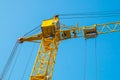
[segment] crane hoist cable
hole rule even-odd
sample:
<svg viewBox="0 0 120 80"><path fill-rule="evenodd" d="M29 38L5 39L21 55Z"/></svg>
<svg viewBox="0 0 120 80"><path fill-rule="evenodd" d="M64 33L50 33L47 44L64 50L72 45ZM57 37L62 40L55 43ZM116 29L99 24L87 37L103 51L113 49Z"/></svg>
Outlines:
<svg viewBox="0 0 120 80"><path fill-rule="evenodd" d="M84 58L84 76L83 80L86 80L87 74L86 76L87 71L86 73L87 69L87 39L85 39L85 45ZM96 49L97 51L97 46L96 48L97 44L96 39L95 37L95 53L94 51L95 55L95 69L96 73L95 80L98 80L98 64L97 53Z"/></svg>
<svg viewBox="0 0 120 80"><path fill-rule="evenodd" d="M24 80L25 75L29 64L30 64L30 61L32 57L33 52L35 48L35 44L33 44L33 48L31 50L30 55L28 59L27 64L26 64L24 72L22 76L21 80Z"/></svg>
<svg viewBox="0 0 120 80"><path fill-rule="evenodd" d="M84 73L83 80L86 80L86 75L87 63L87 39L85 39L85 47L84 51L85 49L84 54Z"/></svg>
<svg viewBox="0 0 120 80"><path fill-rule="evenodd" d="M10 55L8 59L6 64L5 65L4 70L3 68L2 74L0 78L0 80L4 80L4 78L6 75L10 66L12 61L13 61L13 59L16 54L17 49L19 45L18 41L17 40Z"/></svg>
<svg viewBox="0 0 120 80"><path fill-rule="evenodd" d="M22 43L19 47L19 49L17 53L12 67L10 71L10 73L8 77L8 80L12 79L11 78L11 76L15 67L17 61L20 53L22 49L22 45L23 45Z"/></svg>
<svg viewBox="0 0 120 80"><path fill-rule="evenodd" d="M87 39L85 39L85 45L84 58L84 76L83 80L86 80L86 75L87 77L86 73L87 69L86 71L87 67ZM95 55L95 68L96 74L95 79L98 80L98 64L97 53L96 49L97 51L97 46L96 48L97 44L96 39L95 37L95 53L94 51Z"/></svg>
<svg viewBox="0 0 120 80"><path fill-rule="evenodd" d="M95 67L96 71L96 80L98 80L98 63L97 50L97 41L95 37L95 62L96 66L95 64L96 69Z"/></svg>

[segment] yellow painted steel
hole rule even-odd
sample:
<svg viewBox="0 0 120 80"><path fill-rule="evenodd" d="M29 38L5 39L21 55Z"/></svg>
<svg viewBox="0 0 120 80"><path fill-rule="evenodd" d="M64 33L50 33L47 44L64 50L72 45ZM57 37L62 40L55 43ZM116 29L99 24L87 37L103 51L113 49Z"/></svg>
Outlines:
<svg viewBox="0 0 120 80"><path fill-rule="evenodd" d="M60 41L68 39L84 37L87 38L85 39L97 37L97 35L101 34L105 34L115 32L120 32L120 22L114 22L103 24L95 24L91 26L84 26L79 28L78 25L78 24L75 26L71 26L61 25L61 27L59 22L58 16L56 16L52 19L46 20L42 22L42 32L39 34L34 35L26 38L20 38L19 41L21 43L25 41L31 42L36 41L41 41L40 48L36 57L36 59L34 65L34 66L31 73L30 80L52 80L52 76L54 68L54 65L56 60L56 56L58 48L58 46L60 42ZM66 28L68 30L62 30L62 28ZM61 31L60 29L61 28Z"/></svg>
<svg viewBox="0 0 120 80"><path fill-rule="evenodd" d="M57 16L56 15L53 19L45 20L42 22L42 27L41 25L42 33L42 34L44 38L50 37L54 37L57 30L59 30L59 26L58 23L59 25L59 20Z"/></svg>
<svg viewBox="0 0 120 80"><path fill-rule="evenodd" d="M47 27L55 25L53 23L53 19L48 19L50 20L46 20L42 21L42 25L41 26L43 27Z"/></svg>
<svg viewBox="0 0 120 80"><path fill-rule="evenodd" d="M96 31L97 35L102 34L106 34L114 32L120 32L120 21L118 22L113 22L102 24L95 24L91 26L84 26L79 28L76 24L76 26L71 26L73 27L69 26L64 25L63 27L63 25L59 27L63 28L67 28L67 30L56 30L56 32L54 36L56 35L57 36L59 40L71 39L74 38L85 37L85 35L84 31L87 29L88 30L93 30L91 29L95 28L95 33ZM21 39L24 41L29 41L27 42L34 41L41 40L43 36L43 34L41 33L39 34L38 34L25 38ZM66 36L65 38L65 35L63 33L67 31L68 33L66 34L70 36L68 37ZM61 35L62 34L64 35Z"/></svg>
<svg viewBox="0 0 120 80"><path fill-rule="evenodd" d="M52 76L54 68L54 66L56 59L56 54L58 49L59 41L55 41L57 40L55 38L51 39L52 38L46 38L48 39L43 38L41 43L40 48L38 52L38 54L36 58L36 60L34 64L34 65L30 78L30 80L52 80Z"/></svg>
<svg viewBox="0 0 120 80"><path fill-rule="evenodd" d="M23 41L30 41L28 42L36 40L41 40L42 38L42 33L38 34L36 34L36 35L25 38L23 38Z"/></svg>
<svg viewBox="0 0 120 80"><path fill-rule="evenodd" d="M60 31L59 27L58 23L59 25L59 20L57 16L56 16L52 19L43 21L42 24L42 33L38 34L36 34L36 35L21 39L21 40L25 41L31 41L40 40L42 41L40 45L40 48L37 55L36 60L34 64L34 66L31 73L30 80L52 80L52 76L54 68L54 66L56 59L56 55L58 48L58 47L60 40ZM23 41L19 41L21 42Z"/></svg>

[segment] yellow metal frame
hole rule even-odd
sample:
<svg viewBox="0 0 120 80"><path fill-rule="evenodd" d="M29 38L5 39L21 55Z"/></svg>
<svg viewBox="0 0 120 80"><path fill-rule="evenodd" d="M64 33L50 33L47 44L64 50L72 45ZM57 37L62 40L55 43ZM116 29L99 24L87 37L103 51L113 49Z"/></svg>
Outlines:
<svg viewBox="0 0 120 80"><path fill-rule="evenodd" d="M34 64L34 65L31 75L30 80L52 80L52 76L54 68L54 66L56 59L56 55L58 48L58 46L59 42L57 41L55 41L55 39L48 38L46 39L43 38L41 43L40 48L37 55L36 60Z"/></svg>
<svg viewBox="0 0 120 80"><path fill-rule="evenodd" d="M65 28L68 30L61 30L58 28L55 29L55 33L54 36L45 38L43 35L43 33L38 34L25 38L20 38L19 41L21 43L25 41L31 42L36 41L41 41L40 48L36 57L36 61L35 61L33 69L31 73L30 80L52 80L52 76L54 68L55 60L56 62L56 56L58 48L58 46L60 42L60 41L68 39L84 37L86 38L84 33L85 29L89 30L93 30L91 29L95 28L97 35L101 34L105 34L115 32L120 32L120 22L110 22L112 23L101 24L97 24L90 26L84 26L80 28L79 29L78 24L75 26L69 27L71 26L61 25L60 28ZM57 16L56 16L52 19L47 21L43 21L42 27L48 27L52 25L53 27L53 24L52 23L57 21L58 23L54 24L54 25L56 28L58 24L59 25L59 20ZM91 38L95 35L88 37ZM95 37L97 37L96 35Z"/></svg>

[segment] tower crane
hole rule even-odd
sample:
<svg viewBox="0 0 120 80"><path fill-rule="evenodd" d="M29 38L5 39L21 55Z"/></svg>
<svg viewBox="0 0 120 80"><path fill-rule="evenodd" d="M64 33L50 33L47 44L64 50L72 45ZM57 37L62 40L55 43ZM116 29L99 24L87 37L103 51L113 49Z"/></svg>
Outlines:
<svg viewBox="0 0 120 80"><path fill-rule="evenodd" d="M96 38L97 36L101 34L105 34L115 32L119 32L120 30L120 22L113 22L102 24L95 24L91 26L85 26L79 27L77 23L76 26L71 26L61 25L59 20L59 16L57 15L54 16L54 17L50 19L44 20L42 22L41 28L42 32L39 33L28 37L22 37L18 39L18 42L21 43L26 42L41 41L39 50L38 51L34 65L30 76L30 80L52 80L53 70L54 72L54 67L56 59L57 51L58 51L58 47L61 41L69 39L76 38L84 37L86 39L92 38Z"/></svg>

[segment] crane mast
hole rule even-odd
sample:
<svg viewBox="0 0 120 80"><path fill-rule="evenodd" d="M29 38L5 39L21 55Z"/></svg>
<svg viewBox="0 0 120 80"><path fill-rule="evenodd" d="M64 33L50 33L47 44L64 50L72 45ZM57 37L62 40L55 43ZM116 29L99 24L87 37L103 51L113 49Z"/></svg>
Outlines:
<svg viewBox="0 0 120 80"><path fill-rule="evenodd" d="M50 39L42 39L42 41L40 45L40 50L39 48L38 54L36 58L36 59L31 75L30 80L51 80L52 79L52 75L54 68L55 61L56 59L56 55L58 48L58 44L60 43L54 40L56 39L52 39L48 38Z"/></svg>
<svg viewBox="0 0 120 80"><path fill-rule="evenodd" d="M28 42L37 41L41 41L39 51L38 49L38 54L37 54L35 62L31 73L30 80L52 80L52 76L54 68L54 65L56 60L56 56L58 48L59 43L64 40L75 38L85 37L86 39L90 38L94 38L96 37L100 34L105 34L113 32L119 32L120 30L120 22L114 22L103 24L95 24L91 26L86 26L78 27L78 23L76 26L72 26L60 25L58 15L55 16L51 19L45 20L43 21L41 26L42 32L38 34L32 35L34 36L20 38L18 39L19 43L22 43L26 41Z"/></svg>
<svg viewBox="0 0 120 80"><path fill-rule="evenodd" d="M58 46L60 42L60 28L58 16L55 16L53 19L45 20L42 22L42 28L41 26L42 32L43 33L37 34L37 35L26 38L20 38L19 41L21 43L24 41L30 41L37 40L41 40L40 48L37 55L36 60L34 64L34 66L32 70L31 77L30 75L30 80L52 80L52 73L53 75L54 66L56 59L56 55L58 48Z"/></svg>

